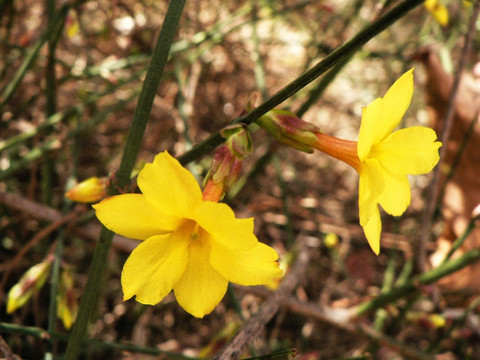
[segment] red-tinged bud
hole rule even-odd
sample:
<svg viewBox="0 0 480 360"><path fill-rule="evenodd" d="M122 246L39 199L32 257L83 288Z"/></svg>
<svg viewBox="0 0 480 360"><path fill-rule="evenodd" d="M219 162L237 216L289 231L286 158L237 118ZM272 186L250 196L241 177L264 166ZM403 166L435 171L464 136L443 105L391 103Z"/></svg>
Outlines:
<svg viewBox="0 0 480 360"><path fill-rule="evenodd" d="M430 314L422 312L417 312L414 311L406 313L406 317L410 322L415 322L427 328L441 328L445 327L447 323L445 317L439 314Z"/></svg>
<svg viewBox="0 0 480 360"><path fill-rule="evenodd" d="M74 279L73 275L69 269L64 269L60 276L60 282L59 291L57 297L57 316L61 319L63 324L66 329L70 329L76 317L78 310L78 303L74 291Z"/></svg>
<svg viewBox="0 0 480 360"><path fill-rule="evenodd" d="M280 142L301 151L309 153L313 153L313 145L317 142L316 133L320 131L317 127L297 117L291 111L274 109L264 115L257 120L257 124L267 131L276 139Z"/></svg>
<svg viewBox="0 0 480 360"><path fill-rule="evenodd" d="M242 160L236 157L232 152L229 146L226 144L218 148L214 155L212 165L206 177L206 181L203 196L204 200L212 201L216 202L223 198L224 194L229 191L231 187L235 184L239 177L242 169Z"/></svg>
<svg viewBox="0 0 480 360"><path fill-rule="evenodd" d="M223 198L223 197L237 181L240 175L242 168L242 159L247 155L251 153L253 148L251 137L246 127L240 124L236 124L225 128L221 131L221 135L227 139L225 144L221 146L216 150L211 167L205 179L205 185L203 193L204 200L217 202Z"/></svg>
<svg viewBox="0 0 480 360"><path fill-rule="evenodd" d="M8 293L7 298L7 313L12 313L17 309L25 305L35 292L42 288L49 274L54 257L49 255L43 262L35 265L26 271L17 284L12 287Z"/></svg>
<svg viewBox="0 0 480 360"><path fill-rule="evenodd" d="M221 136L226 139L225 145L226 144L234 156L241 159L248 155L252 153L253 149L253 143L249 132L246 126L242 124L237 124L228 126L220 131Z"/></svg>
<svg viewBox="0 0 480 360"><path fill-rule="evenodd" d="M107 195L107 191L109 184L109 179L104 177L102 178L92 177L76 185L67 192L66 192L65 196L72 201L86 203L92 203L97 202L103 198Z"/></svg>

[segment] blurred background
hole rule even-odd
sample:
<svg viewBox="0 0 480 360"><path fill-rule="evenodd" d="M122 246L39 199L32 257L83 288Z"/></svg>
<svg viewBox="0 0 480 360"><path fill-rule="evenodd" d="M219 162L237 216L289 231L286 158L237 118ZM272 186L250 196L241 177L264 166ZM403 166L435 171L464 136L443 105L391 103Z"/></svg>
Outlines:
<svg viewBox="0 0 480 360"><path fill-rule="evenodd" d="M87 1L65 2L20 0L0 0L0 285L0 333L12 351L25 359L43 359L46 352L64 353L66 336L49 337L41 328L68 334L87 276L100 227L89 205L73 203L63 195L76 183L94 176L115 178L152 50L169 4L165 1ZM469 272L442 285L433 284L356 320L378 331L375 336L345 325L335 311L353 308L415 273L413 257L427 206L432 175L412 177L412 204L401 219L383 214L382 253L377 257L371 251L358 224L358 176L352 168L321 153L307 154L277 144L267 133L253 126L254 153L244 161L244 174L225 199L240 217L254 217L256 237L276 248L287 270L299 244L308 249L309 264L291 299L331 311L325 319L284 305L251 346L256 352L245 352L245 358L295 348L299 359L400 359L405 358L480 359L480 319L474 311L480 276L472 266ZM255 96L257 105L289 83L400 1L282 1L188 0L152 110L138 158L137 171L162 150L178 157L240 115ZM382 95L399 76L414 66L415 88L412 103L401 126L434 126L439 132L465 39L473 5L466 1L440 1L436 6L445 5L449 21L421 5L369 42L327 82L323 76L281 105L331 135L356 141L363 107ZM123 303L119 279L122 266L136 242L117 237L110 254L107 273L89 332L90 345L83 355L85 359L138 359L212 356L258 309L270 290L259 288L233 288L242 310L236 313L234 299L228 294L212 314L196 320L177 305L172 294L156 306L146 306L131 300ZM454 118L465 119L450 153L453 160L478 111L480 95L479 38L476 31L467 57ZM7 294L29 269L42 262L50 267L26 285L35 290L22 307L7 313ZM448 245L465 227L445 224L446 215L435 217L427 250L429 255L441 250L435 239L442 236ZM480 195L476 159L467 170L458 170L474 179L458 191L472 194L473 203ZM51 277L63 278L57 298L63 310L56 319L51 310ZM209 168L212 154L187 165L201 182ZM467 223L472 209L452 192L450 198ZM62 246L59 274L53 275L51 258ZM139 345L143 350L122 347L125 343ZM466 157L479 151L476 141ZM162 354L147 355L150 348Z"/></svg>

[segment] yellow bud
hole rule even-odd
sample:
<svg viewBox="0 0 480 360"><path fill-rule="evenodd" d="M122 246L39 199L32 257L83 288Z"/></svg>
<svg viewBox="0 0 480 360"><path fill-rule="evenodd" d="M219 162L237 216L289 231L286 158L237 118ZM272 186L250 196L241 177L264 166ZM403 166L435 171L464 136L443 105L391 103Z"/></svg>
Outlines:
<svg viewBox="0 0 480 360"><path fill-rule="evenodd" d="M49 257L44 261L35 265L25 272L25 273L15 285L9 290L7 297L7 313L12 313L17 309L25 305L32 295L44 285L49 273L53 259L53 257Z"/></svg>
<svg viewBox="0 0 480 360"><path fill-rule="evenodd" d="M61 319L63 324L66 329L70 329L76 317L78 310L78 303L74 293L74 279L72 273L68 269L64 269L61 274L60 279L60 284L58 293L57 298L57 316Z"/></svg>
<svg viewBox="0 0 480 360"><path fill-rule="evenodd" d="M76 185L67 192L66 192L65 196L69 199L76 202L88 203L92 203L97 202L106 196L107 189L109 185L109 179L104 177L100 178L96 177L92 177Z"/></svg>
<svg viewBox="0 0 480 360"><path fill-rule="evenodd" d="M329 233L325 235L324 239L324 243L327 248L331 249L337 247L338 243L338 237L336 234L332 233Z"/></svg>
<svg viewBox="0 0 480 360"><path fill-rule="evenodd" d="M436 328L440 328L445 327L446 323L446 321L444 317L438 314L430 314L428 317L428 319L432 326Z"/></svg>
<svg viewBox="0 0 480 360"><path fill-rule="evenodd" d="M424 3L425 8L429 11L430 11L432 15L438 23L442 26L447 26L449 21L449 16L448 9L443 5L438 2L438 0L426 0Z"/></svg>

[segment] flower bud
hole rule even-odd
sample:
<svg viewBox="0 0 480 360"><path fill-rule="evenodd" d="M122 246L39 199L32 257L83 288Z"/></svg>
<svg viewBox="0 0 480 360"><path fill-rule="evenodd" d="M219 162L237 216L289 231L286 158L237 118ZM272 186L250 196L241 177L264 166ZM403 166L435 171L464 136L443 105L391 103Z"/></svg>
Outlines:
<svg viewBox="0 0 480 360"><path fill-rule="evenodd" d="M427 10L431 13L434 18L440 25L444 27L448 25L449 21L449 13L447 8L437 0L425 0L424 5Z"/></svg>
<svg viewBox="0 0 480 360"><path fill-rule="evenodd" d="M309 153L313 153L313 145L317 141L316 134L319 130L317 127L295 116L292 112L285 110L273 109L258 119L256 123L267 131L280 142L301 151Z"/></svg>
<svg viewBox="0 0 480 360"><path fill-rule="evenodd" d="M242 167L242 160L236 157L232 152L229 146L226 144L218 148L214 155L211 167L205 179L205 187L203 193L204 200L217 201L221 199L224 195L237 181L240 175Z"/></svg>
<svg viewBox="0 0 480 360"><path fill-rule="evenodd" d="M97 202L107 195L107 189L109 185L109 179L105 177L100 178L96 177L92 177L76 185L67 192L66 192L65 196L69 199L76 202L88 203L92 203Z"/></svg>
<svg viewBox="0 0 480 360"><path fill-rule="evenodd" d="M41 289L48 277L53 260L53 256L49 256L42 262L35 265L26 271L24 275L20 279L9 291L7 297L7 313L12 313L17 309L25 305L27 302L37 290Z"/></svg>
<svg viewBox="0 0 480 360"><path fill-rule="evenodd" d="M446 319L442 315L436 314L429 314L428 316L428 320L430 325L435 328L442 328L446 326Z"/></svg>
<svg viewBox="0 0 480 360"><path fill-rule="evenodd" d="M218 148L214 155L212 165L205 179L205 185L203 193L204 200L217 201L221 199L224 195L235 184L239 177L242 169L242 159L247 155L251 153L253 147L250 135L246 127L240 124L236 124L225 128L220 132L222 136L226 138L226 143Z"/></svg>
<svg viewBox="0 0 480 360"><path fill-rule="evenodd" d="M329 249L333 249L333 248L337 247L338 243L338 236L334 233L327 233L324 238L324 242L325 246Z"/></svg>
<svg viewBox="0 0 480 360"><path fill-rule="evenodd" d="M244 124L234 124L236 125L231 125L224 128L220 131L220 135L226 139L226 144L232 153L232 154L241 159L253 152L253 143L249 132L247 128Z"/></svg>
<svg viewBox="0 0 480 360"><path fill-rule="evenodd" d="M63 324L66 329L70 329L74 321L78 311L78 303L74 291L74 280L73 275L70 270L64 269L60 276L60 280L59 289L57 297L57 316L62 320Z"/></svg>

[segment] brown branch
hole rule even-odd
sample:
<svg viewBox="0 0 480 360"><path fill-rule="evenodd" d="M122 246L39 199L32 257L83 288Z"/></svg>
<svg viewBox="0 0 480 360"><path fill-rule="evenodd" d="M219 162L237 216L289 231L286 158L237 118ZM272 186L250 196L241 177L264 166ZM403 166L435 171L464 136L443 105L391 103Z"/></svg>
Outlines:
<svg viewBox="0 0 480 360"><path fill-rule="evenodd" d="M247 321L237 335L223 348L217 353L213 359L220 359L225 360L234 359L238 359L241 352L245 345L250 343L261 334L265 326L273 317L279 309L282 303L296 287L304 276L309 259L308 251L304 245L299 252L294 266L291 272L285 276L277 291L272 294L261 306L258 312Z"/></svg>
<svg viewBox="0 0 480 360"><path fill-rule="evenodd" d="M38 219L50 222L56 222L63 218L61 212L49 207L30 200L21 196L6 192L0 192L0 202L11 208L30 215ZM72 226L72 232L80 237L96 241L100 237L101 226L96 224L81 224L81 226ZM138 242L119 235L115 235L113 241L113 246L118 250L129 253L137 246Z"/></svg>
<svg viewBox="0 0 480 360"><path fill-rule="evenodd" d="M5 356L5 360L21 360L21 358L13 353L10 349L8 345L2 336L0 334L0 350L3 354Z"/></svg>

